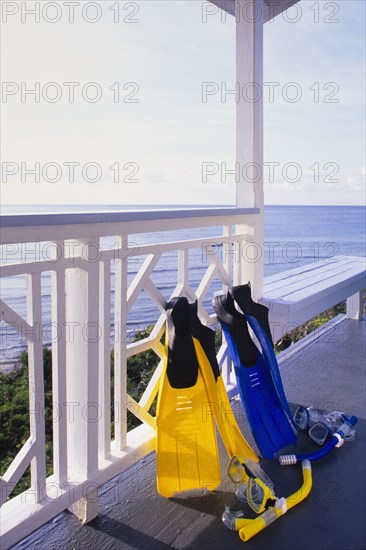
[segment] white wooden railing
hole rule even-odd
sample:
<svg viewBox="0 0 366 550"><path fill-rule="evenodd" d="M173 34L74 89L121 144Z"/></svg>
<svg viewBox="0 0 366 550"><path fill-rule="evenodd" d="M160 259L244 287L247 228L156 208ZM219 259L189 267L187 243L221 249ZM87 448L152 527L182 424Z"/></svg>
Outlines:
<svg viewBox="0 0 366 550"><path fill-rule="evenodd" d="M246 262L241 252L245 243L253 242L257 209L219 209L100 213L3 216L1 245L6 247L28 243L43 243L47 252L34 260L7 263L2 266L2 277L26 276L27 316L21 316L2 299L1 304L1 320L27 340L29 357L29 390L30 436L0 479L2 531L2 548L10 546L68 507L84 521L88 521L98 514L97 488L149 452L154 449L155 421L149 410L157 394L162 359L138 403L128 395L126 390L127 358L150 349L163 358L162 336L164 332L166 299L151 278L161 256L174 252L177 257L177 278L172 295L182 295L198 300L200 317L204 322L212 323L212 319L203 302L215 277L220 280L223 288L249 280L255 281L254 295L261 296L261 262ZM51 273L53 424L53 474L46 478L43 363L42 354L43 343L39 329L42 325L42 274ZM142 291L147 293L160 312L150 336L138 342L128 343L128 314ZM131 234L149 234L159 231L210 227L222 227L216 236L150 244L142 242L138 247L130 242ZM203 249L208 261L207 268L196 290L191 289L189 278L190 252L195 249ZM110 359L111 328L114 324L114 398L115 438L111 437ZM30 464L31 470L31 488L12 499L10 494ZM142 425L128 432L126 418L127 409L142 421ZM225 347L219 354L225 380L231 384ZM131 262L137 254L143 261L131 281L129 275ZM104 247L104 237L113 237L113 246ZM114 301L111 302L111 285L114 284Z"/></svg>

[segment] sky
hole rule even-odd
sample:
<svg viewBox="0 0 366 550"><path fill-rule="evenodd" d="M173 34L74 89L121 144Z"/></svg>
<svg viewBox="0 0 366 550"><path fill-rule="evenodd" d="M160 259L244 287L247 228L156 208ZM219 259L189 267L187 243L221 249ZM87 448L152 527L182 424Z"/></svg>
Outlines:
<svg viewBox="0 0 366 550"><path fill-rule="evenodd" d="M178 0L126 2L102 1L96 2L39 2L21 2L2 2L1 63L2 67L1 134L2 204L235 204L235 175L226 172L235 170L235 99L232 93L223 98L221 92L233 89L235 84L235 19L199 0ZM264 187L266 204L315 204L360 205L365 203L365 32L365 4L364 0L303 1L264 26Z"/></svg>

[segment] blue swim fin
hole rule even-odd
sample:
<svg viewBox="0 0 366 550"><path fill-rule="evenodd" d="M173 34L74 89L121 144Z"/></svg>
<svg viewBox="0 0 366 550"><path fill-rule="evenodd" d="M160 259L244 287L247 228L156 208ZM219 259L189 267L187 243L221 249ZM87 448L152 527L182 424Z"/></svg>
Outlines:
<svg viewBox="0 0 366 550"><path fill-rule="evenodd" d="M213 307L222 326L233 362L240 396L247 416L248 422L256 442L263 456L270 459L274 457L275 453L288 445L296 443L296 436L287 414L284 410L271 375L271 371L266 359L260 352L251 339L245 317L237 311L232 297L228 292L227 296L216 296L213 300Z"/></svg>
<svg viewBox="0 0 366 550"><path fill-rule="evenodd" d="M230 294L240 308L254 333L262 349L262 354L270 370L271 376L283 409L288 417L294 429L297 429L292 416L285 393L274 348L269 322L269 311L267 307L253 301L251 294L251 288L249 283L245 285L237 286L230 289Z"/></svg>

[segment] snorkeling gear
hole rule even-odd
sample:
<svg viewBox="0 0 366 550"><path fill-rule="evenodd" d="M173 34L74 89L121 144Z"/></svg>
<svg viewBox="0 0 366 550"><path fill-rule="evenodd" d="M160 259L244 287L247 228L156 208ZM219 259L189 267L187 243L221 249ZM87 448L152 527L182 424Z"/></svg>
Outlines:
<svg viewBox="0 0 366 550"><path fill-rule="evenodd" d="M282 455L279 457L279 461L282 466L295 464L300 461L307 459L311 461L319 460L328 454L333 448L342 446L345 441L350 440L350 434L352 440L354 437L354 432L353 427L359 419L355 416L345 418L347 418L343 424L333 434L331 438L320 450L313 453L301 454L297 454Z"/></svg>
<svg viewBox="0 0 366 550"><path fill-rule="evenodd" d="M267 475L262 469L259 464L249 460L245 460L241 457L234 456L230 461L227 472L231 480L238 485L235 494L240 501L248 503L254 512L259 514L268 508L274 505L277 499L274 493L274 487L273 483Z"/></svg>
<svg viewBox="0 0 366 550"><path fill-rule="evenodd" d="M231 407L230 403L217 361L215 347L215 332L208 327L202 324L197 314L197 301L189 305L190 311L190 328L194 344L200 370L204 380L209 401L203 404L205 414L213 414L221 437L228 454L230 458L236 455L240 455L245 460L249 459L255 462L259 460L256 454L244 437L238 425Z"/></svg>
<svg viewBox="0 0 366 550"><path fill-rule="evenodd" d="M321 446L332 437L332 436L349 418L345 413L338 411L327 412L323 413L313 407L306 408L302 405L298 405L293 416L294 421L299 430L300 430L308 436L316 443ZM353 440L355 436L355 430L351 429L347 434L345 439L349 441Z"/></svg>
<svg viewBox="0 0 366 550"><path fill-rule="evenodd" d="M220 483L220 470L216 435L213 417L209 414L204 418L202 414L202 404L209 401L204 381L199 366L189 326L189 305L187 299L178 299L168 303L167 316L167 327L165 343L165 360L162 372L157 407L156 425L157 429L156 441L157 485L159 493L166 497L171 497L175 492L206 487L210 490L215 490Z"/></svg>
<svg viewBox="0 0 366 550"><path fill-rule="evenodd" d="M251 296L251 288L250 283L233 287L229 291L237 304L240 308L260 345L263 357L269 370L279 400L284 411L287 416L289 421L296 433L297 428L293 421L293 419L284 390L276 355L274 351L274 344L272 338L269 322L269 311L267 307L254 301Z"/></svg>
<svg viewBox="0 0 366 550"><path fill-rule="evenodd" d="M175 492L204 487L214 490L220 484L220 473L214 417L225 446L230 457L240 453L244 460L250 459L253 463L258 462L258 457L243 436L237 423L221 376L215 353L215 332L201 323L197 315L197 303L189 304L185 297L174 298L168 305L165 353L165 361L161 378L157 409L157 480L159 493L170 498Z"/></svg>
<svg viewBox="0 0 366 550"><path fill-rule="evenodd" d="M296 505L305 499L310 493L312 486L312 477L311 464L309 460L302 460L303 483L301 488L289 497L277 499L273 506L267 509L255 519L247 519L242 517L243 512L233 512L226 506L222 516L222 520L226 527L239 532L240 539L247 542L255 535L275 521Z"/></svg>
<svg viewBox="0 0 366 550"><path fill-rule="evenodd" d="M228 292L227 296L221 295L213 297L213 307L220 322L228 344L229 351L233 361L239 394L247 416L248 422L256 442L263 456L267 458L273 458L275 453L284 447L296 443L296 435L289 417L289 413L284 409L273 379L268 357L262 355L250 337L246 317L236 309L232 295Z"/></svg>

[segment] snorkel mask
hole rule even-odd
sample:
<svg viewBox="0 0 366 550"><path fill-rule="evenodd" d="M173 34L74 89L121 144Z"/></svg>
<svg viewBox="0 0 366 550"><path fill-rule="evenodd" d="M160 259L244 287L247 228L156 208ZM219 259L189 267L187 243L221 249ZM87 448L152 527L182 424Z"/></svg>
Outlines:
<svg viewBox="0 0 366 550"><path fill-rule="evenodd" d="M317 445L321 446L332 437L335 432L350 418L344 413L340 411L336 411L323 413L313 407L306 408L302 405L298 405L294 413L293 418L294 422L299 429L301 431L310 437ZM346 437L347 442L353 440L355 436L355 430L350 430Z"/></svg>
<svg viewBox="0 0 366 550"><path fill-rule="evenodd" d="M273 483L258 464L254 461L241 459L240 457L234 456L230 461L227 472L230 478L238 486L235 492L238 499L243 502L247 502L254 512L259 514L270 507L274 506L276 499L274 492L274 487Z"/></svg>

